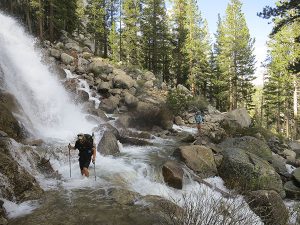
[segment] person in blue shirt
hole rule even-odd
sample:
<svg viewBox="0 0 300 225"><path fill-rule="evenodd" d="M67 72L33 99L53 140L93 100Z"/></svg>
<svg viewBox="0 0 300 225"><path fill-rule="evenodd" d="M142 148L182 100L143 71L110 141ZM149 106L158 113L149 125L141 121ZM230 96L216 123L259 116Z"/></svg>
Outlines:
<svg viewBox="0 0 300 225"><path fill-rule="evenodd" d="M195 115L195 120L197 124L197 128L199 133L200 133L201 127L201 125L204 121L204 117L203 112L197 111Z"/></svg>

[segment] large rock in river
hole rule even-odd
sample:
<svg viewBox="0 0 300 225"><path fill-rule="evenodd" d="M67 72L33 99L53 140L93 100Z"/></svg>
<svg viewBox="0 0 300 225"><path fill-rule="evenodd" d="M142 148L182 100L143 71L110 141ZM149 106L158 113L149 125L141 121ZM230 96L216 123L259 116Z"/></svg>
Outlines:
<svg viewBox="0 0 300 225"><path fill-rule="evenodd" d="M177 149L174 154L179 156L186 164L189 168L196 172L201 178L205 178L216 175L217 174L217 170L216 165L214 160L214 156L212 150L204 146L196 145L192 145L190 146L182 146Z"/></svg>
<svg viewBox="0 0 300 225"><path fill-rule="evenodd" d="M283 197L285 196L281 179L272 166L270 166L268 162L251 153L239 148L228 148L223 150L222 154L223 158L222 162L218 169L220 177L224 179L226 185L231 188L235 188L241 191L272 190L276 191L278 193Z"/></svg>
<svg viewBox="0 0 300 225"><path fill-rule="evenodd" d="M243 136L245 137L227 139L218 146L222 148L222 149L229 148L240 148L244 150L254 154L263 159L269 162L273 161L272 160L272 153L270 149L266 143L256 138L248 136Z"/></svg>
<svg viewBox="0 0 300 225"><path fill-rule="evenodd" d="M20 113L21 111L21 106L20 106L12 95L6 92L0 92L0 130L4 131L8 136L18 140L25 138L26 134L24 127L21 124L15 117L12 113Z"/></svg>
<svg viewBox="0 0 300 225"><path fill-rule="evenodd" d="M97 149L97 151L101 153L101 154L105 156L108 155L114 155L114 156L120 153L118 143L116 138L114 134L110 131L105 131L102 138L99 143Z"/></svg>
<svg viewBox="0 0 300 225"><path fill-rule="evenodd" d="M162 173L164 178L164 181L170 186L178 189L182 189L182 185L183 175L184 174L183 170L180 165L180 164L174 161L168 161L163 165L162 169Z"/></svg>
<svg viewBox="0 0 300 225"><path fill-rule="evenodd" d="M1 176L0 179L0 183L6 185L0 185L0 190L1 196L12 201L22 202L24 201L36 199L40 198L43 193L43 191L33 176L30 175L12 156L9 149L13 147L9 138L0 138L0 172Z"/></svg>

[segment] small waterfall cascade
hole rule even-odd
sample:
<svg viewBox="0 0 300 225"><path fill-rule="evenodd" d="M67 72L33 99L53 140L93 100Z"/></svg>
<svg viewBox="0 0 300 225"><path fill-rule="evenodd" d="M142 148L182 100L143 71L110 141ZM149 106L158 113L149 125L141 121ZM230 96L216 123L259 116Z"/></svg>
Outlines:
<svg viewBox="0 0 300 225"><path fill-rule="evenodd" d="M18 24L15 20L0 13L0 68L3 74L4 88L15 96L22 108L28 121L22 121L28 127L30 123L34 136L45 138L49 137L62 139L69 138L75 133L84 132L90 132L94 126L86 120L84 115L79 107L74 104L66 91L60 83L56 75L52 74L47 66L41 62L42 54L35 46L35 40L27 34L22 26Z"/></svg>

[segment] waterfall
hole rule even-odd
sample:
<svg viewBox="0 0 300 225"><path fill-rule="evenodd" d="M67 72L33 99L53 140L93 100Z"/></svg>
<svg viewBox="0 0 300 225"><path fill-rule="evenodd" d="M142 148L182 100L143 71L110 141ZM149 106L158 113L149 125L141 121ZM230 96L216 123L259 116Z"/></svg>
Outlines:
<svg viewBox="0 0 300 225"><path fill-rule="evenodd" d="M57 138L62 139L69 138L80 132L90 132L93 127L86 119L80 108L74 104L66 91L60 83L56 75L50 72L48 67L41 62L42 54L40 50L35 47L36 40L26 33L21 25L14 19L0 13L0 68L3 74L4 88L15 96L24 111L25 115L22 122L26 125L31 124L34 136L45 138Z"/></svg>

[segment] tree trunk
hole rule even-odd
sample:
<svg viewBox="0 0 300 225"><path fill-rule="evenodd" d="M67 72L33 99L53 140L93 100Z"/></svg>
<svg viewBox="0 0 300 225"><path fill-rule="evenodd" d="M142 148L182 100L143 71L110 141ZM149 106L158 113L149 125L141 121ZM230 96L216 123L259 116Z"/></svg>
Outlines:
<svg viewBox="0 0 300 225"><path fill-rule="evenodd" d="M50 40L52 40L53 42L54 38L54 11L53 0L49 0L50 13L49 20L49 26Z"/></svg>
<svg viewBox="0 0 300 225"><path fill-rule="evenodd" d="M119 21L120 19L119 23L120 21L119 26L119 34L120 32L119 39L119 61L122 61L122 0L120 0L119 5Z"/></svg>
<svg viewBox="0 0 300 225"><path fill-rule="evenodd" d="M29 1L27 0L26 3L25 9L26 13L26 21L28 28L29 31L32 35L32 23L30 15L30 8Z"/></svg>
<svg viewBox="0 0 300 225"><path fill-rule="evenodd" d="M43 11L42 0L39 0L39 14L38 18L39 28L39 36L42 41L43 39Z"/></svg>
<svg viewBox="0 0 300 225"><path fill-rule="evenodd" d="M293 115L295 123L294 124L294 129L293 134L294 132L293 139L296 139L298 135L297 136L298 126L298 90L297 79L297 75L294 75L294 86L293 103Z"/></svg>

